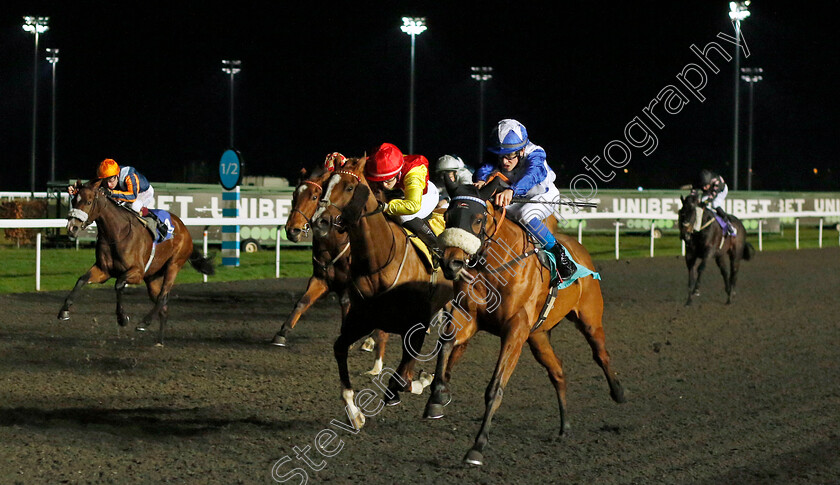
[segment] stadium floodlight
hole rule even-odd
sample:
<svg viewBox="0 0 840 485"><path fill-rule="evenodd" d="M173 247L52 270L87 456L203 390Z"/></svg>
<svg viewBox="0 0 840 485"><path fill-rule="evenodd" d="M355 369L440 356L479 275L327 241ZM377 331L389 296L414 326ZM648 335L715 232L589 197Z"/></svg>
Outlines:
<svg viewBox="0 0 840 485"><path fill-rule="evenodd" d="M427 29L425 22L425 17L402 17L403 25L399 28L411 37L410 77L409 110L409 125L408 130L409 132L408 153L414 153L414 122L415 100L415 38Z"/></svg>
<svg viewBox="0 0 840 485"><path fill-rule="evenodd" d="M37 90L38 68L38 47L40 35L48 30L49 17L28 16L24 16L23 30L34 35L35 45L33 68L33 114L32 123L31 156L30 182L32 197L34 198L35 187L36 147L37 106Z"/></svg>
<svg viewBox="0 0 840 485"><path fill-rule="evenodd" d="M222 70L225 73L229 75L230 83L230 112L229 121L230 125L229 129L230 135L229 144L232 149L234 146L234 76L241 71L241 60L222 60L223 65Z"/></svg>
<svg viewBox="0 0 840 485"><path fill-rule="evenodd" d="M735 62L734 66L735 72L734 95L734 122L733 145L733 175L732 184L733 190L738 190L738 172L739 112L740 60L740 40L741 36L740 29L740 23L750 15L748 8L750 3L748 0L740 2L729 2L730 9L729 16L735 25Z"/></svg>

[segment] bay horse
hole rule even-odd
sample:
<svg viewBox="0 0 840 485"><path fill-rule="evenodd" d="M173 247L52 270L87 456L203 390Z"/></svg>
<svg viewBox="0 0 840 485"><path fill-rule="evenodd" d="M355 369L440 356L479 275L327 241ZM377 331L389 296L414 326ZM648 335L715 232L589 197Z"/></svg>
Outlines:
<svg viewBox="0 0 840 485"><path fill-rule="evenodd" d="M312 237L313 273L308 282L305 292L297 301L292 311L272 340L271 345L284 347L288 345L288 335L306 311L322 296L331 291L338 295L342 318L346 315L350 307L350 299L348 293L350 282L350 246L349 237L346 231L330 230L325 235L318 231L314 232ZM286 235L289 240L297 243L312 231L312 219L318 207L324 184L333 172L320 165L310 172L303 170L302 175L293 195L291 211L285 226ZM382 368L387 337L383 332L377 330L371 335L374 345L376 358L373 369L366 373L377 376Z"/></svg>
<svg viewBox="0 0 840 485"><path fill-rule="evenodd" d="M736 235L724 235L724 231L716 221L715 212L701 203L696 193L693 192L686 197L681 196L682 206L678 212L680 237L686 244L685 262L688 269L688 295L685 305L691 305L692 297L700 295L700 278L710 258L714 257L723 277L727 297L726 304L730 304L734 293L741 260L750 261L754 255L755 251L752 245L746 241L746 231L741 221L734 216L729 215L730 223L736 228ZM725 264L724 258L729 259L729 269Z"/></svg>
<svg viewBox="0 0 840 485"><path fill-rule="evenodd" d="M448 365L452 363L450 354L481 330L500 337L501 347L494 372L485 392L485 411L482 424L473 445L463 460L470 465L482 465L492 419L501 403L504 390L519 360L523 345L527 342L534 357L546 370L556 392L560 414L560 435L569 428L566 410L566 381L563 368L550 343L550 332L564 317L573 322L589 344L595 362L601 367L609 386L611 398L618 403L625 402L624 390L612 368L610 355L605 345L605 332L602 324L603 300L599 281L592 276L582 276L551 296L550 284L551 274L539 261L541 248L520 224L506 219L504 211L497 210L488 201L499 186L498 178L479 189L472 185L447 184L447 190L452 196L446 215L446 228L440 238L444 251L443 267L446 277L454 280L454 293L464 297L447 304L446 330L438 342L437 364L424 417L434 419L442 417L444 407L450 400ZM588 250L573 238L557 233L555 237L568 251L579 267L595 268ZM548 227L557 228L554 215L545 220Z"/></svg>
<svg viewBox="0 0 840 485"><path fill-rule="evenodd" d="M126 326L130 320L123 307L123 292L127 284L138 284L145 282L148 295L154 305L151 311L145 315L137 330L144 331L146 326L157 316L160 323L157 344L162 346L165 326L168 316L168 302L171 289L182 266L188 261L200 273L210 275L214 274L212 258L205 258L193 245L192 239L185 225L175 214L169 214L171 226L171 237L156 244L155 239L134 211L119 204L108 196L109 192L100 179L83 184L77 181L75 185L76 193L71 200L71 209L68 215L67 231L71 237L95 221L97 226L96 263L78 279L73 289L66 298L58 316L59 320L69 320L70 309L80 289L87 284L105 282L112 277L116 278L115 288L117 297L116 313L119 326Z"/></svg>
<svg viewBox="0 0 840 485"><path fill-rule="evenodd" d="M365 157L347 159L343 167L336 169L329 178L321 198L321 206L314 216L315 231L324 232L335 226L346 228L350 239L351 257L350 309L342 320L340 334L334 344L334 354L338 367L345 409L352 425L359 430L364 424L366 418L354 401L354 391L349 376L347 361L349 346L375 329L401 335L403 343L402 357L396 372L391 374L383 401L390 406L400 403L399 392L420 393L428 383L428 377L422 375L418 381L413 381L414 366L432 318L452 296L452 283L426 264L410 242L409 236L401 226L384 215L382 203L377 199L364 177Z"/></svg>

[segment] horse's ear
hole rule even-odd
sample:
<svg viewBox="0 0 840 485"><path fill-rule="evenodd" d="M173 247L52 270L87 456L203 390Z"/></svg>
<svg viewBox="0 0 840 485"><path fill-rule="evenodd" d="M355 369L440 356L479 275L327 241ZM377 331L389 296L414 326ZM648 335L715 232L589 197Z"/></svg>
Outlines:
<svg viewBox="0 0 840 485"><path fill-rule="evenodd" d="M450 177L447 172L444 176L444 184L447 191L450 195L455 194L460 185L454 177Z"/></svg>
<svg viewBox="0 0 840 485"><path fill-rule="evenodd" d="M685 199L684 196L680 195L680 199L683 204L685 203Z"/></svg>
<svg viewBox="0 0 840 485"><path fill-rule="evenodd" d="M480 189L479 190L479 195L482 199L487 200L491 198L501 187L504 182L500 177L494 178Z"/></svg>

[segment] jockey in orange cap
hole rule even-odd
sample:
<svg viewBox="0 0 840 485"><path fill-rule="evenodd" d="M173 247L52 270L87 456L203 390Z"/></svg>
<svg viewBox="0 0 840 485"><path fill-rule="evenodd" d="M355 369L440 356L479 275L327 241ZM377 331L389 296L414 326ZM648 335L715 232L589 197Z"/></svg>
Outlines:
<svg viewBox="0 0 840 485"><path fill-rule="evenodd" d="M383 211L418 236L436 257L443 257L437 237L443 230L445 226L442 215L433 212L439 200L439 191L429 179L429 163L425 156L419 155L404 155L394 144L384 143L368 158L365 167L365 177L369 182L378 183L386 190L398 188L403 190L405 198L389 200Z"/></svg>
<svg viewBox="0 0 840 485"><path fill-rule="evenodd" d="M105 159L100 164L97 170L97 178L103 180L110 192L108 197L125 204L140 215L142 220L153 233L159 225L165 235L166 229L153 213L146 210L154 204L154 189L145 177L133 167L127 166L120 167L114 159ZM74 196L75 190L71 185L67 190Z"/></svg>

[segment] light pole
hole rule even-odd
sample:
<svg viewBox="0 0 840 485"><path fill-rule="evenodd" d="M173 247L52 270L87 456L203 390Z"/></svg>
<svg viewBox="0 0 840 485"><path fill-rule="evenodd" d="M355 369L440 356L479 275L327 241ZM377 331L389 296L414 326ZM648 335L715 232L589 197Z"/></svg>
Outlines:
<svg viewBox="0 0 840 485"><path fill-rule="evenodd" d="M738 190L738 161L739 115L740 57L740 22L751 14L747 9L750 1L743 1L741 2L730 2L730 8L729 17L735 24L735 36L736 40L735 47L735 74L734 97L734 123L733 146L733 190Z"/></svg>
<svg viewBox="0 0 840 485"><path fill-rule="evenodd" d="M27 32L34 34L35 38L35 45L33 67L33 113L32 126L31 149L31 162L30 185L32 196L34 199L35 185L36 137L37 115L37 95L38 47L40 34L45 32L49 29L48 25L49 17L24 16L24 25L21 27Z"/></svg>
<svg viewBox="0 0 840 485"><path fill-rule="evenodd" d="M479 120L478 129L479 134L477 158L475 162L476 166L480 166L482 162L484 150L484 143L483 139L484 129L484 94L485 90L484 83L492 78L493 67L486 66L474 67L476 66L470 68L472 72L471 77L474 80L478 81L479 87Z"/></svg>
<svg viewBox="0 0 840 485"><path fill-rule="evenodd" d="M411 36L410 86L409 113L409 134L408 153L414 153L414 107L415 103L414 98L415 72L415 37L423 32L427 29L424 17L402 17L403 24L400 29L405 33Z"/></svg>
<svg viewBox="0 0 840 485"><path fill-rule="evenodd" d="M747 180L747 190L752 191L752 158L753 136L753 115L754 93L754 85L763 79L762 75L763 69L759 67L755 68L748 68L741 68L741 79L749 83L749 96L748 137L747 160L748 165Z"/></svg>
<svg viewBox="0 0 840 485"><path fill-rule="evenodd" d="M230 148L234 148L234 76L241 71L241 60L223 60L222 62L223 66L222 71L227 74L229 74L230 82L230 137L229 144Z"/></svg>
<svg viewBox="0 0 840 485"><path fill-rule="evenodd" d="M52 120L51 127L51 158L50 181L55 181L56 142L55 144L56 135L56 65L59 59L59 49L46 48L48 54L47 59L52 66L52 111L51 116Z"/></svg>

